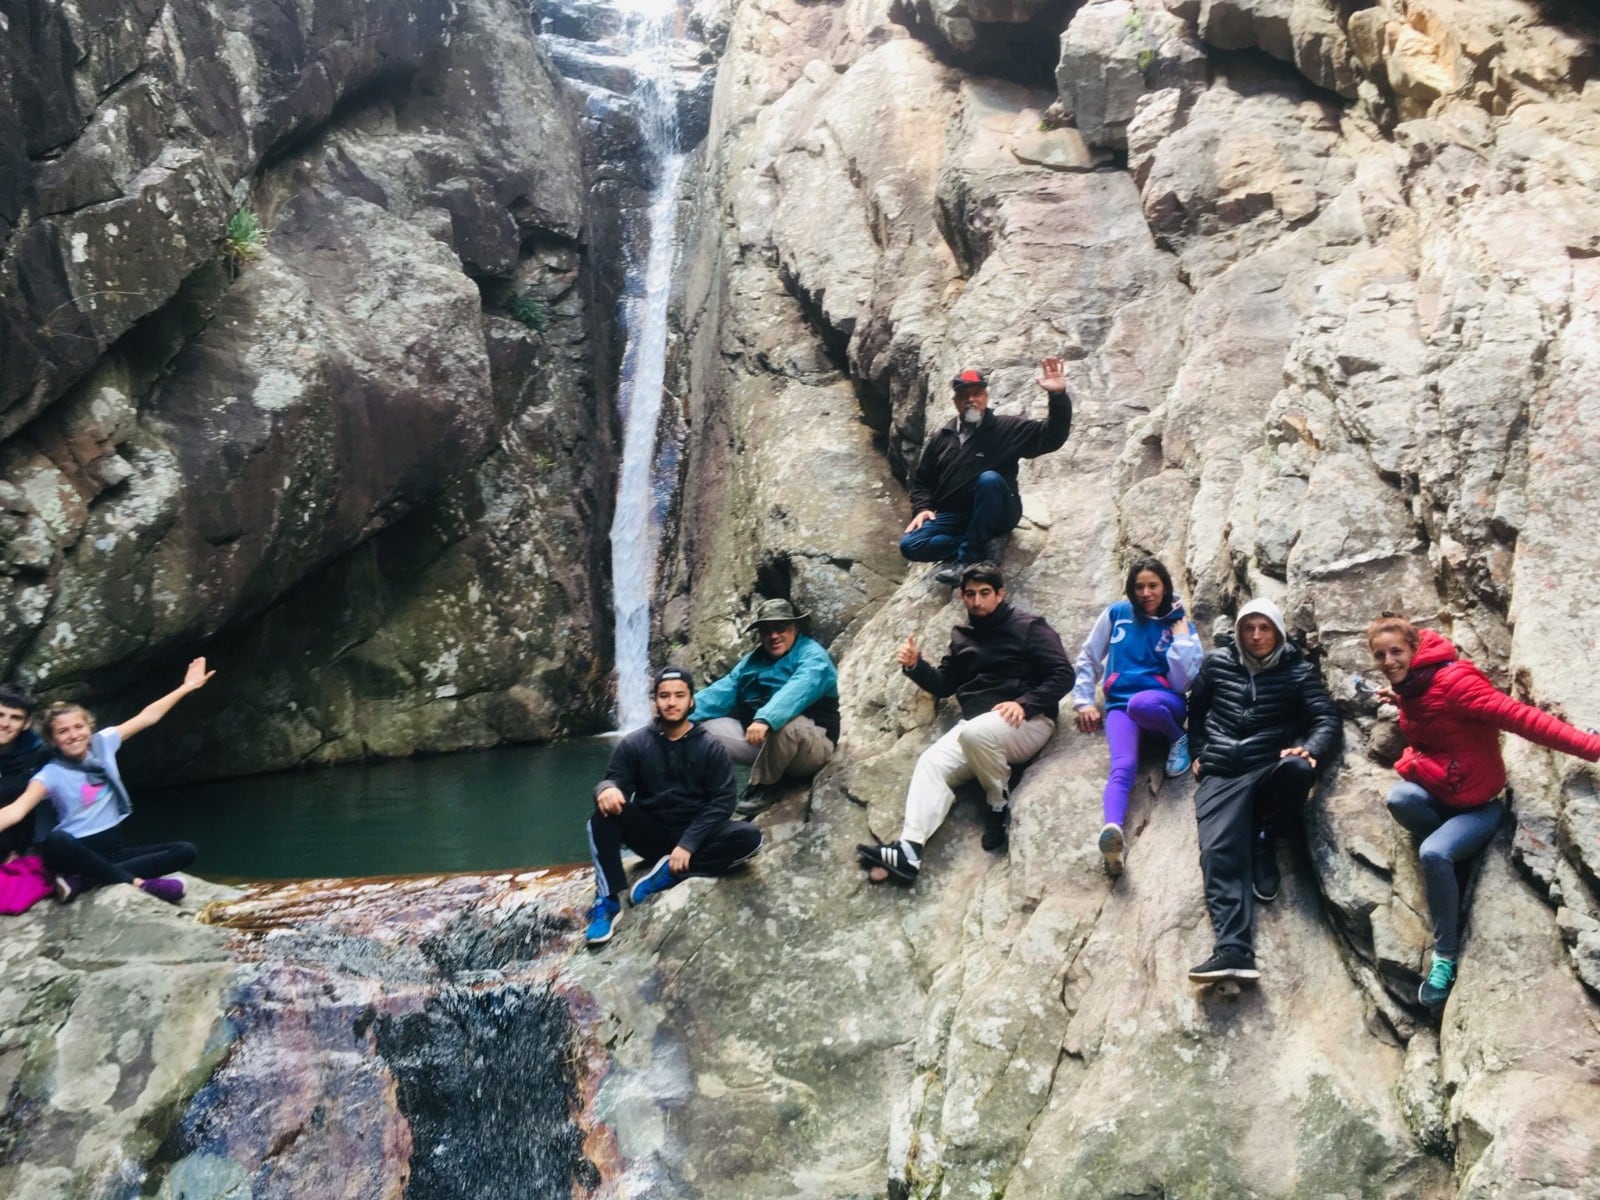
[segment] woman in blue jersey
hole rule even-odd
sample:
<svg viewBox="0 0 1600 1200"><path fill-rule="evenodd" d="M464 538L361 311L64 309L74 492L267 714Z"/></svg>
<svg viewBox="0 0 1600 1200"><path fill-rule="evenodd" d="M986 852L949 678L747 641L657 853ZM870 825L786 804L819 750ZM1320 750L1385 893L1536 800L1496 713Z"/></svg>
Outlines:
<svg viewBox="0 0 1600 1200"><path fill-rule="evenodd" d="M55 824L41 844L44 862L58 876L58 896L66 901L85 887L127 883L173 904L185 894L182 880L164 877L168 871L182 870L195 860L195 846L186 842L146 846L126 846L119 826L131 812L131 802L115 759L122 742L159 722L182 698L204 686L212 676L203 657L190 662L183 684L118 725L96 730L92 715L80 705L62 702L49 707L43 721L43 735L55 753L35 774L16 802L0 807L0 830L14 826L48 796L54 809Z"/></svg>
<svg viewBox="0 0 1600 1200"><path fill-rule="evenodd" d="M1127 803L1136 772L1141 731L1153 733L1169 744L1166 773L1175 777L1187 771L1190 763L1183 723L1186 715L1184 693L1199 669L1204 654L1197 635L1173 589L1169 571L1159 560L1149 556L1134 562L1126 577L1125 596L1101 613L1076 659L1076 682L1071 698L1079 731L1089 733L1104 728L1110 752L1110 768L1103 796L1103 825L1098 844L1108 872L1114 876L1122 872ZM1103 673L1104 715L1096 703L1096 689Z"/></svg>

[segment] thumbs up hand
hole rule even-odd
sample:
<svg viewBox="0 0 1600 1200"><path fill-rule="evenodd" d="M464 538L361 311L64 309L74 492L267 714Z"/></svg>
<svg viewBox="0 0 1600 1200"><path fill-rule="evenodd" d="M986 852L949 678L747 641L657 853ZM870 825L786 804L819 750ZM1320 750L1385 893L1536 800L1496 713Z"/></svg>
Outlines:
<svg viewBox="0 0 1600 1200"><path fill-rule="evenodd" d="M922 659L915 641L914 635L909 635L897 652L897 661L902 668L909 669L914 667Z"/></svg>

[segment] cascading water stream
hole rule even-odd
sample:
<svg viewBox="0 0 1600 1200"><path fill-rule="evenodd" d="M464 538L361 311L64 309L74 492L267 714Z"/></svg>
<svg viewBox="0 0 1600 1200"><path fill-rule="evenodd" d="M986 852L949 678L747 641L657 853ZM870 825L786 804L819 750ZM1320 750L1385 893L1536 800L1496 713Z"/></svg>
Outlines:
<svg viewBox="0 0 1600 1200"><path fill-rule="evenodd" d="M648 242L648 252L629 269L623 306L625 344L617 404L626 432L611 536L614 597L618 727L624 731L647 723L650 713L647 694L649 675L650 599L654 588L663 496L658 495L656 452L666 367L670 287L677 245L675 235L678 186L686 157L678 149L676 96L666 53L674 0L636 0L624 5L637 32L636 91L644 150L654 164L656 176L645 229L637 242Z"/></svg>

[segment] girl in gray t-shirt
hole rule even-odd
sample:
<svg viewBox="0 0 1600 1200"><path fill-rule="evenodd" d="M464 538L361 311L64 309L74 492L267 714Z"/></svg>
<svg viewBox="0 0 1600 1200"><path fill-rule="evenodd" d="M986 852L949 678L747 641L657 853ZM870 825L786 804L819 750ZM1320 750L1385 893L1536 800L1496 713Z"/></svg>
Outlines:
<svg viewBox="0 0 1600 1200"><path fill-rule="evenodd" d="M159 722L183 697L205 685L215 672L207 670L204 657L191 661L182 684L123 723L96 732L92 715L78 704L55 703L45 713L43 734L56 753L33 777L17 801L0 808L0 831L17 824L48 796L57 821L41 846L46 865L58 875L57 894L65 901L86 887L116 883L131 884L166 901L177 903L185 891L182 881L162 876L190 865L197 854L194 845L184 842L139 847L124 845L119 827L131 812L131 802L117 766L116 753L125 740Z"/></svg>

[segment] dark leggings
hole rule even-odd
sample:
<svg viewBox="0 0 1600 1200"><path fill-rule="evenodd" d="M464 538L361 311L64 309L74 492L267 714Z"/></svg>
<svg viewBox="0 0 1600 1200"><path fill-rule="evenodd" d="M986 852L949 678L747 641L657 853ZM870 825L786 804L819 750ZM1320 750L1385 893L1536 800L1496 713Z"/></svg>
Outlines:
<svg viewBox="0 0 1600 1200"><path fill-rule="evenodd" d="M154 878L191 865L197 856L196 848L192 843L178 842L145 846L128 846L123 843L120 828L111 829L79 838L53 829L42 843L42 855L47 866L56 873L80 876L91 885L133 882L135 878Z"/></svg>

